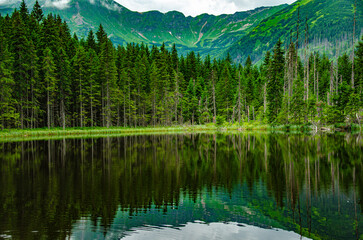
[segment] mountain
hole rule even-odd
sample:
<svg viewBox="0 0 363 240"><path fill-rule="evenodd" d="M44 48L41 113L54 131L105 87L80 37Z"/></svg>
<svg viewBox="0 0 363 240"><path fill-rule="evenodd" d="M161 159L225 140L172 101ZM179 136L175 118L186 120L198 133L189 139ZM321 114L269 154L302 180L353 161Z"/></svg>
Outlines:
<svg viewBox="0 0 363 240"><path fill-rule="evenodd" d="M116 44L126 45L126 43L134 42L160 46L163 42L170 48L174 42L180 53L184 54L192 50L204 56L209 54L213 57L223 56L229 53L236 62L244 62L249 54L254 62L260 62L267 50L271 50L280 37L285 43L285 47L289 44L290 38L295 42L298 14L300 11L299 38L299 47L303 45L305 37L305 22L306 18L309 28L309 51L319 51L333 57L352 50L352 37L353 10L354 0L300 0L290 5L285 4L273 7L263 7L248 11L228 15L226 14L217 16L205 14L194 17L186 17L182 13L175 11L164 13L153 11L143 13L132 11L111 0L39 0L45 13L53 13L58 14L67 21L72 31L81 37L85 37L91 29L95 31L101 23L112 41ZM356 34L357 40L363 33L363 0L357 0L357 19ZM20 6L20 1L7 0L0 2L0 14L8 14ZM25 0L30 10L34 4L36 0Z"/></svg>
<svg viewBox="0 0 363 240"><path fill-rule="evenodd" d="M196 17L186 17L182 13L175 11L169 12L164 14L157 11L153 11L141 13L132 11L111 0L59 0L55 1L47 0L40 0L39 2L44 12L58 14L67 21L72 31L83 37L87 35L89 30L96 30L101 23L112 40L116 44L124 45L131 42L160 45L164 42L168 47L175 43L180 53L185 53L188 51L193 50L204 56L209 53L213 56L217 56L225 52L227 49L257 26L260 22L287 7L286 4L273 7L263 7L244 12L239 12L229 15L226 14L218 16L203 14ZM11 12L20 6L20 1L15 2L14 1L0 3L0 13L4 15ZM36 0L26 0L27 7L31 9Z"/></svg>
<svg viewBox="0 0 363 240"><path fill-rule="evenodd" d="M326 54L330 57L336 57L347 51L351 53L352 47L353 13L354 0L299 0L260 22L256 27L243 37L227 50L235 61L240 62L244 62L249 54L254 62L261 60L267 50L271 50L280 37L285 43L285 47L290 41L290 31L292 31L292 39L296 42L296 34L298 14L298 9L300 6L299 42L299 46L302 47L305 39L305 24L306 18L309 29L309 51L318 51ZM356 27L356 35L357 39L363 35L363 0L357 0Z"/></svg>

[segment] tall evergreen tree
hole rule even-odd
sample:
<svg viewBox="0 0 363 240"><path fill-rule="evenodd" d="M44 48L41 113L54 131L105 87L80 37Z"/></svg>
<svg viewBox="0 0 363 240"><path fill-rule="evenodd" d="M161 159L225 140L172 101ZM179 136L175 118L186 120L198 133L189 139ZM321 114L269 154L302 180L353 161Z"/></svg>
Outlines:
<svg viewBox="0 0 363 240"><path fill-rule="evenodd" d="M46 48L44 51L43 55L44 55L43 61L42 68L44 75L44 80L46 99L46 103L47 109L46 107L47 118L46 116L47 121L47 125L48 129L53 126L54 112L53 106L56 95L56 90L57 82L56 75L55 70L56 72L56 67L54 62L53 55L50 49Z"/></svg>
<svg viewBox="0 0 363 240"><path fill-rule="evenodd" d="M79 120L79 127L83 127L87 121L86 116L87 112L86 111L86 98L85 89L88 84L88 72L87 74L88 69L87 60L87 56L85 51L83 47L80 45L75 56L72 61L73 63L73 68L74 80L73 78L75 88L74 91L76 94L77 109L78 113L76 115Z"/></svg>
<svg viewBox="0 0 363 240"><path fill-rule="evenodd" d="M60 47L59 52L57 58L57 77L59 80L58 88L59 96L58 94L58 99L60 103L60 118L61 126L65 129L67 122L68 106L71 99L70 97L71 93L70 72L71 71L70 67L70 63L67 55L64 49Z"/></svg>
<svg viewBox="0 0 363 240"><path fill-rule="evenodd" d="M274 49L274 53L273 58L271 63L270 74L271 78L267 85L267 90L268 112L268 119L270 123L274 123L281 107L282 101L283 88L284 70L284 52L282 48L282 43L280 39L276 45Z"/></svg>
<svg viewBox="0 0 363 240"><path fill-rule="evenodd" d="M115 113L115 104L117 100L116 82L116 78L117 74L115 62L115 52L112 44L110 40L106 40L101 46L100 61L100 76L104 95L103 96L105 121L106 127L112 126L112 120Z"/></svg>
<svg viewBox="0 0 363 240"><path fill-rule="evenodd" d="M92 127L96 126L97 123L96 118L100 105L99 106L100 100L100 87L98 82L97 79L99 72L99 65L100 65L98 57L94 49L89 49L87 56L88 64L89 68L88 73L88 85L86 86L86 90L88 101L89 110L87 111L89 112L90 126Z"/></svg>
<svg viewBox="0 0 363 240"><path fill-rule="evenodd" d="M36 0L35 5L34 3L33 9L31 13L32 16L39 22L41 22L43 18L43 12L39 3L38 0Z"/></svg>
<svg viewBox="0 0 363 240"><path fill-rule="evenodd" d="M27 127L26 117L27 101L27 90L29 87L30 78L29 75L29 68L30 56L29 52L30 48L30 43L28 37L28 32L25 25L19 12L15 11L12 16L12 33L10 39L10 47L9 45L10 52L14 53L13 56L14 60L13 65L13 76L15 84L15 89L14 93L16 93L15 98L17 102L17 108L20 115L20 127L22 128Z"/></svg>
<svg viewBox="0 0 363 240"><path fill-rule="evenodd" d="M15 83L13 79L12 72L12 58L6 46L0 50L0 126L1 130L8 127L14 127L18 116L16 112L14 107L15 101L12 96L13 88ZM3 39L0 35L0 40L4 40Z"/></svg>

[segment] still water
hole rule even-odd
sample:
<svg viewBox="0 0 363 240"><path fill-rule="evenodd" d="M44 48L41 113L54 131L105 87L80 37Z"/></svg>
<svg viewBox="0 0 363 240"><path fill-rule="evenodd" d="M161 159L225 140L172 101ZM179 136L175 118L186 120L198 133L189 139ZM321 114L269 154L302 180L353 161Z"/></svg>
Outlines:
<svg viewBox="0 0 363 240"><path fill-rule="evenodd" d="M188 134L124 136L77 139L55 139L0 142L0 239L201 239L363 239L363 178L362 173L363 143L360 135L318 135L249 133L194 133Z"/></svg>

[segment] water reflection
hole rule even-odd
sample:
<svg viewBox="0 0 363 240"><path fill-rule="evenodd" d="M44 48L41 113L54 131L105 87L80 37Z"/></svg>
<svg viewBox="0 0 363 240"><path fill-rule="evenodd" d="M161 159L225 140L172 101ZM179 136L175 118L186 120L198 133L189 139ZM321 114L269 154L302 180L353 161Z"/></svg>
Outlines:
<svg viewBox="0 0 363 240"><path fill-rule="evenodd" d="M99 238L109 238L127 236L129 231L146 225L179 227L198 220L208 223L236 222L263 228L277 228L295 232L308 238L343 239L359 239L363 234L362 209L363 187L362 166L362 141L360 135L319 135L313 136L277 134L183 134L177 135L128 136L108 138L47 140L22 142L0 143L0 237L11 236L15 239L38 239L42 238L61 239L71 237L93 236Z"/></svg>

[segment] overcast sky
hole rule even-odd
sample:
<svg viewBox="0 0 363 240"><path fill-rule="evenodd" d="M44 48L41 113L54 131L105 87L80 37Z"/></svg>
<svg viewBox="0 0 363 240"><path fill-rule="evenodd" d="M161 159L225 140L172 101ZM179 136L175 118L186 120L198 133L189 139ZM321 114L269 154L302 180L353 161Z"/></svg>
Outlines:
<svg viewBox="0 0 363 240"><path fill-rule="evenodd" d="M237 11L243 11L253 9L257 7L264 6L272 6L281 4L286 3L291 3L297 0L114 0L116 1L125 7L133 11L137 11L142 12L153 10L158 10L165 13L172 10L176 10L181 12L188 16L195 16L203 13L207 13L216 15L225 14L223 13L230 14L234 13Z"/></svg>

